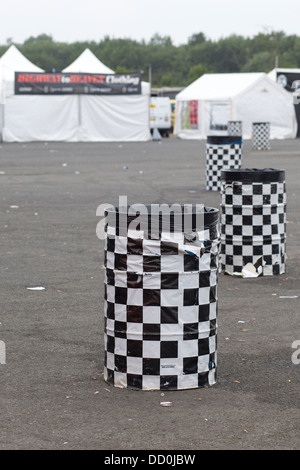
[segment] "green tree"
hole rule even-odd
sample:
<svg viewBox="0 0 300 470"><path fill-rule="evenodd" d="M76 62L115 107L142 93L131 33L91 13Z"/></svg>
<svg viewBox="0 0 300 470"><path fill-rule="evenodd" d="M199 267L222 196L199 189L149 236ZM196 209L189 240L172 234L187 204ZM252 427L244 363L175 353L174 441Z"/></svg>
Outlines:
<svg viewBox="0 0 300 470"><path fill-rule="evenodd" d="M106 65L113 70L120 73L139 72L143 71L143 80L148 81L148 71L151 66L153 87L170 86L185 87L204 73L246 72L269 71L274 68L276 57L280 67L300 68L300 37L296 35L287 35L282 31L264 31L259 33L252 38L235 35L221 38L216 42L206 38L203 32L197 32L191 35L186 44L175 46L170 36L163 36L157 33L153 35L149 42L133 40L129 38L112 38L106 36L98 42L94 41L78 41L73 43L57 42L49 34L41 34L35 37L31 36L21 44L15 44L18 49L31 61L46 71L60 71L73 62L87 47ZM13 42L13 38L8 38L5 44L0 45L0 57Z"/></svg>
<svg viewBox="0 0 300 470"><path fill-rule="evenodd" d="M145 50L144 60L144 64L150 65L152 70L152 84L155 88L161 86L162 82L162 77L167 74L171 73L174 68L174 59L176 52L176 47L172 43L172 42L169 36L163 37L157 34L155 34L150 40Z"/></svg>
<svg viewBox="0 0 300 470"><path fill-rule="evenodd" d="M244 72L264 72L268 73L273 67L274 69L274 64L272 54L268 51L263 51L255 54L254 55L245 65L242 69L241 71Z"/></svg>
<svg viewBox="0 0 300 470"><path fill-rule="evenodd" d="M166 87L170 87L174 86L173 77L174 76L170 73L162 76L161 81L161 86Z"/></svg>
<svg viewBox="0 0 300 470"><path fill-rule="evenodd" d="M120 74L127 74L131 72L124 66L117 66L115 70L115 73Z"/></svg>
<svg viewBox="0 0 300 470"><path fill-rule="evenodd" d="M204 43L206 40L205 36L201 31L200 33L194 34L188 39L188 45L191 46L195 46L193 45Z"/></svg>
<svg viewBox="0 0 300 470"><path fill-rule="evenodd" d="M191 83L198 79L199 78L204 74L206 73L206 70L203 64L198 64L191 67L189 73L189 82Z"/></svg>
<svg viewBox="0 0 300 470"><path fill-rule="evenodd" d="M172 46L172 41L170 37L171 36L161 36L161 35L157 33L153 35L149 42L149 45L155 46L159 46L164 47Z"/></svg>
<svg viewBox="0 0 300 470"><path fill-rule="evenodd" d="M53 68L57 69L59 68L58 59L57 48L57 44L53 41L52 37L45 34L42 34L35 38L33 37L28 38L20 48L20 51L34 63L48 72L51 72Z"/></svg>

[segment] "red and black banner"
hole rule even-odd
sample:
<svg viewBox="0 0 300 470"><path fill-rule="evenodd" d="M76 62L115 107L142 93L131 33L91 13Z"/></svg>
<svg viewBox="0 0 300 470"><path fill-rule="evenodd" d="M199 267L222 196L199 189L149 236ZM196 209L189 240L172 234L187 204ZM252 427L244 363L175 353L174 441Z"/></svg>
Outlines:
<svg viewBox="0 0 300 470"><path fill-rule="evenodd" d="M92 95L118 95L141 94L141 73L127 74L102 74L80 73L39 73L15 72L15 94L20 95L75 95L79 94Z"/></svg>

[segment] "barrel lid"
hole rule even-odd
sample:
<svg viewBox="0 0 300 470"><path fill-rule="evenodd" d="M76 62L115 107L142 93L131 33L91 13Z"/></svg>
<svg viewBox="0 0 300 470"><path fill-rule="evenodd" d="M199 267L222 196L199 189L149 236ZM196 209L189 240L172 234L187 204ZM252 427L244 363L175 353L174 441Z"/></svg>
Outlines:
<svg viewBox="0 0 300 470"><path fill-rule="evenodd" d="M254 122L251 124L256 125L260 125L265 124L263 125L268 124L270 124L270 122L263 121L261 122Z"/></svg>
<svg viewBox="0 0 300 470"><path fill-rule="evenodd" d="M242 139L242 136L232 135L208 135L207 138L207 143L210 144L219 144L228 145L234 143L241 143Z"/></svg>
<svg viewBox="0 0 300 470"><path fill-rule="evenodd" d="M149 204L151 205L135 204L137 205L128 206L108 207L105 211L105 215L108 225L114 227L127 226L133 221L138 218L140 223L148 224L153 222L156 224L166 220L170 216L169 223L170 230L183 231L185 226L184 219L185 216L190 216L189 222L192 224L192 230L203 230L217 225L219 218L219 209L205 206L201 204L188 204L182 205L176 204L172 205L166 204ZM179 214L179 218L175 216Z"/></svg>
<svg viewBox="0 0 300 470"><path fill-rule="evenodd" d="M280 182L284 182L285 178L285 169L264 168L260 169L256 168L242 168L244 169L239 169L221 170L221 181L224 181L228 183L236 182L249 183L253 183L258 182L263 183Z"/></svg>

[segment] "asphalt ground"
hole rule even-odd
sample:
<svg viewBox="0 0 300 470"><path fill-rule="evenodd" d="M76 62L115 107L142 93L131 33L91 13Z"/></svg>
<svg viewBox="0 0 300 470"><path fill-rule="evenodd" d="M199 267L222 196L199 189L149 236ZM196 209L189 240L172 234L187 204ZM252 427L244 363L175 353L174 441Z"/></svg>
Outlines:
<svg viewBox="0 0 300 470"><path fill-rule="evenodd" d="M103 241L96 237L96 226L100 219L96 214L97 207L103 203L118 205L120 195L126 195L129 203L199 203L219 208L220 200L219 192L205 191L205 141L185 141L173 137L142 143L65 143L41 142L18 144L0 144L1 234L0 334L2 359L0 366L1 396L0 450L101 450L106 452L144 450L295 450L299 448L299 342L299 298L279 298L299 295L300 259L300 140L271 141L271 150L253 151L250 141L244 141L242 166L250 168L283 168L286 172L287 194L287 266L284 275L246 279L220 274L218 286L218 349L217 382L213 387L174 391L140 391L116 388L106 383L103 377L104 344L103 331L104 316L103 309ZM172 407L161 407L161 401L172 401ZM45 290L27 290L39 286Z"/></svg>

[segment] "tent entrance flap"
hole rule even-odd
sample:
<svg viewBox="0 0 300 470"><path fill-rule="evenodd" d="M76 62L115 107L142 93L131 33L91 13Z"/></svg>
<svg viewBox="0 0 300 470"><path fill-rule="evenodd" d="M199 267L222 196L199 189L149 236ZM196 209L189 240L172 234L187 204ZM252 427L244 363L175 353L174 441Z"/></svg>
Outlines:
<svg viewBox="0 0 300 470"><path fill-rule="evenodd" d="M231 117L231 105L229 101L216 101L210 103L210 130L220 130L225 131L227 130L228 122Z"/></svg>
<svg viewBox="0 0 300 470"><path fill-rule="evenodd" d="M181 113L180 112L181 128L184 129L198 129L199 127L199 117L198 104L198 100L192 100L188 101L184 101L182 104Z"/></svg>

